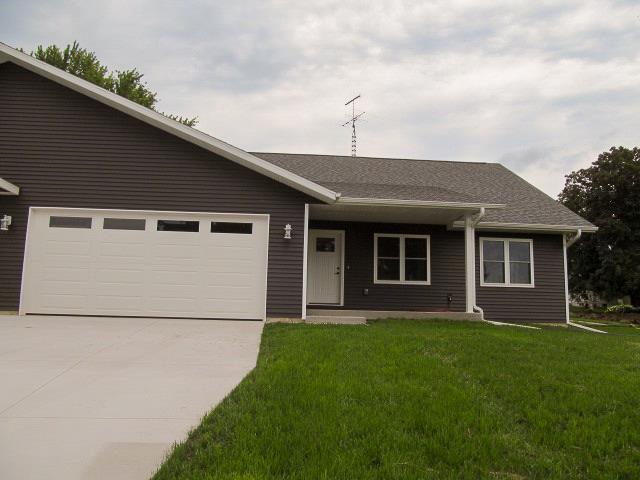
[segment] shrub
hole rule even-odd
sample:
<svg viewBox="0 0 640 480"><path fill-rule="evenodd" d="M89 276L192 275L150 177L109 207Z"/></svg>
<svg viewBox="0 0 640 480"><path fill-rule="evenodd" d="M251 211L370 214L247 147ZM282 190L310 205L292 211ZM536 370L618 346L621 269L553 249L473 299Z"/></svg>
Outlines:
<svg viewBox="0 0 640 480"><path fill-rule="evenodd" d="M640 308L633 307L632 305L624 304L618 304L607 307L606 312L607 313L625 314L626 313L640 313Z"/></svg>

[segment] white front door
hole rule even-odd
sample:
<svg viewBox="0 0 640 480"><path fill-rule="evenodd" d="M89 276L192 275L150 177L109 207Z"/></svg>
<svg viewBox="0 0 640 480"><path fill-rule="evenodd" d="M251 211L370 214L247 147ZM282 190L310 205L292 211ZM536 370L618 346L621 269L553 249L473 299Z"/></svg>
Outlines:
<svg viewBox="0 0 640 480"><path fill-rule="evenodd" d="M342 303L343 247L344 231L310 229L309 233L308 258L308 282L307 303L312 304L329 304L338 305Z"/></svg>

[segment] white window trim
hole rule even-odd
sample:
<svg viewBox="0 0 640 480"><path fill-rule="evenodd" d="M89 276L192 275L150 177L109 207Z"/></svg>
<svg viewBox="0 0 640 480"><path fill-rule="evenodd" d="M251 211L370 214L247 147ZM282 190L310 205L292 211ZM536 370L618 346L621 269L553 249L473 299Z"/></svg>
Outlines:
<svg viewBox="0 0 640 480"><path fill-rule="evenodd" d="M430 251L430 235L408 234L384 234L374 233L374 254L373 258L374 268L374 279L373 277L374 284L419 285L431 285L431 277L430 270L431 266ZM401 280L378 280L377 270L378 256L378 238L383 237L397 238L401 239L400 244L400 276ZM413 281L403 280L405 273L405 238L411 238L426 239L427 250L426 255L427 267L426 271L427 277L427 281Z"/></svg>
<svg viewBox="0 0 640 480"><path fill-rule="evenodd" d="M489 237L480 237L479 247L480 263L480 286L493 287L526 288L535 288L534 264L533 245L533 240L526 238ZM505 278L505 283L490 283L484 281L484 268L483 247L484 241L502 241L504 250ZM509 248L508 246L510 241L525 243L529 243L530 255L531 279L531 284L511 283L510 278L510 267Z"/></svg>

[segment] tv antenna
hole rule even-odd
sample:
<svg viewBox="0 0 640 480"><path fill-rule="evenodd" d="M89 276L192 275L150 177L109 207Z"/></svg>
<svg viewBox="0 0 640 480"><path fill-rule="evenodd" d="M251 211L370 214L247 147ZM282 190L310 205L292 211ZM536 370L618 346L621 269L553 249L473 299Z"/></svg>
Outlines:
<svg viewBox="0 0 640 480"><path fill-rule="evenodd" d="M345 106L352 105L352 115L350 120L341 125L343 126L347 126L351 123L352 131L351 153L353 157L356 157L356 121L366 112L362 112L356 115L355 112L355 101L361 97L361 95L358 95L344 104Z"/></svg>

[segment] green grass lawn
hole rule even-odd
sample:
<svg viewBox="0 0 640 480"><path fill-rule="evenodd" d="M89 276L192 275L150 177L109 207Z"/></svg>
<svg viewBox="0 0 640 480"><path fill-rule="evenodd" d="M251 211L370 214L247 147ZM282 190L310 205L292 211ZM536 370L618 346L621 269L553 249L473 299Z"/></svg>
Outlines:
<svg viewBox="0 0 640 480"><path fill-rule="evenodd" d="M627 326L603 327L609 335L552 327L534 330L466 322L390 320L374 322L367 326L330 326L266 324L257 368L212 412L184 443L178 445L156 475L157 479L186 478L258 479L467 478L517 479L522 478L640 478L640 330Z"/></svg>

